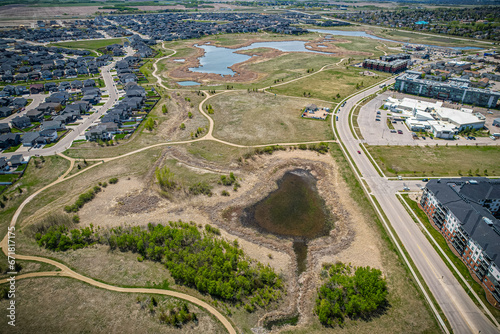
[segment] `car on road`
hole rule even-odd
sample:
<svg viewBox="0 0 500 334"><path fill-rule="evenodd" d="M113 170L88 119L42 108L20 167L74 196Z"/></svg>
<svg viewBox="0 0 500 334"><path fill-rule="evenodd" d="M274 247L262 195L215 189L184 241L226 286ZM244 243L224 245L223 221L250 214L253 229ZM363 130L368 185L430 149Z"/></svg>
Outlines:
<svg viewBox="0 0 500 334"><path fill-rule="evenodd" d="M402 130L397 130L398 135L399 134L403 134Z"/></svg>
<svg viewBox="0 0 500 334"><path fill-rule="evenodd" d="M422 182L428 182L429 181L428 178L424 178L423 177Z"/></svg>

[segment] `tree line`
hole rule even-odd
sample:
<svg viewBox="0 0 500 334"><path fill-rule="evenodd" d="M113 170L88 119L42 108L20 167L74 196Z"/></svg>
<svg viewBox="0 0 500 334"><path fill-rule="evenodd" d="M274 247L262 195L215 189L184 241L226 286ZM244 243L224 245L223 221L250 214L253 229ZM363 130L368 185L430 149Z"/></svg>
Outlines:
<svg viewBox="0 0 500 334"><path fill-rule="evenodd" d="M91 227L70 230L65 226L52 226L45 232L39 232L34 236L40 246L55 251L63 251L81 248L97 243L109 245L112 250L130 251L140 254L139 261L148 260L164 263L177 283L194 288L203 293L207 293L216 298L239 305L244 305L245 309L250 312L259 307L267 307L271 302L279 300L284 289L282 281L269 265L264 265L247 257L240 248L236 240L231 243L220 237L220 231L216 228L207 225L203 230L192 223L186 223L179 221L161 225L148 224L147 228L136 226L119 227L108 230L95 229Z"/></svg>

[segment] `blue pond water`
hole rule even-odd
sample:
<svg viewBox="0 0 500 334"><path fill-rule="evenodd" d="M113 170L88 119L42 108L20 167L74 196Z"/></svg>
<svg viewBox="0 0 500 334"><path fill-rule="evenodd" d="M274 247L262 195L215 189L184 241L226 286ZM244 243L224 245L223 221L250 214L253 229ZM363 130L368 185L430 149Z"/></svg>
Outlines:
<svg viewBox="0 0 500 334"><path fill-rule="evenodd" d="M315 29L309 29L308 31L328 34L341 36L362 37L370 38L372 39L385 41L399 43L403 43L405 42L381 38L374 35L368 34L363 31L345 31L337 30ZM480 50L483 48L475 47L468 46L466 47L450 47L451 49L460 50L470 50L475 49ZM429 47L441 47L434 45L429 45L421 44Z"/></svg>
<svg viewBox="0 0 500 334"><path fill-rule="evenodd" d="M273 48L285 52L307 52L325 54L331 53L311 50L305 46L306 41L278 41L274 42L262 42L254 43L248 46L236 49L231 49L209 45L194 45L206 51L203 56L199 58L200 66L188 68L191 71L201 73L213 73L221 75L228 75L232 76L236 73L229 68L234 65L246 61L252 57L249 55L236 53L237 51L248 50L258 48ZM341 36L360 37L364 37L382 41L401 43L404 42L383 38L369 34L363 31L347 31L337 30L315 29L309 29L309 31L334 35ZM462 50L480 49L482 48L466 46L468 47L454 47L451 49ZM424 45L431 47L437 47L434 45ZM192 84L184 84L187 85L194 85ZM180 81L179 84L183 85Z"/></svg>
<svg viewBox="0 0 500 334"><path fill-rule="evenodd" d="M235 64L243 62L251 58L251 56L243 54L236 53L237 51L248 50L258 48L273 48L285 52L308 52L324 54L331 54L326 52L313 51L305 47L305 41L281 41L279 42L260 42L254 43L248 46L235 49L231 49L209 45L195 45L195 46L204 50L205 52L204 56L199 58L200 66L189 68L189 71L201 73L213 73L221 75L233 75L236 73L229 68Z"/></svg>
<svg viewBox="0 0 500 334"><path fill-rule="evenodd" d="M200 83L199 82L191 81L183 81L181 82L177 82L179 85L184 86L189 86L200 85Z"/></svg>

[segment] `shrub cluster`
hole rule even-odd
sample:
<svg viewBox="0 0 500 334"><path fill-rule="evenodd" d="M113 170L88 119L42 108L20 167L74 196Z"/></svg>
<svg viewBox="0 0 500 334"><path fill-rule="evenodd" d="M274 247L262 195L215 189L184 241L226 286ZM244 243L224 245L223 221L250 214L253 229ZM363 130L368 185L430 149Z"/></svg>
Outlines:
<svg viewBox="0 0 500 334"><path fill-rule="evenodd" d="M361 267L353 268L349 265L341 263L337 263L330 268L327 274L329 277L328 281L320 287L316 301L315 312L318 316L321 323L328 326L333 326L337 324L342 325L346 316L353 318L358 317L366 318L378 309L387 304L387 285L380 270L367 267Z"/></svg>
<svg viewBox="0 0 500 334"><path fill-rule="evenodd" d="M194 195L198 195L203 194L209 196L209 197L212 196L212 186L205 182L199 182L189 187L189 192Z"/></svg>
<svg viewBox="0 0 500 334"><path fill-rule="evenodd" d="M84 206L84 204L91 201L95 196L98 193L102 190L100 186L94 186L93 188L84 193L80 195L73 205L68 205L64 207L64 210L69 213L72 212L78 212L80 208Z"/></svg>
<svg viewBox="0 0 500 334"><path fill-rule="evenodd" d="M73 250L83 248L96 243L97 239L92 224L88 227L79 229L72 229L71 231L64 225L51 227L43 234L39 232L35 234L35 238L39 246L46 248L53 251L65 251L73 248Z"/></svg>
<svg viewBox="0 0 500 334"><path fill-rule="evenodd" d="M230 172L229 176L223 175L220 176L220 180L217 183L225 186L233 186L233 190L236 191L241 186L237 180L233 172ZM222 194L224 196L229 196L229 194L227 191L223 191Z"/></svg>

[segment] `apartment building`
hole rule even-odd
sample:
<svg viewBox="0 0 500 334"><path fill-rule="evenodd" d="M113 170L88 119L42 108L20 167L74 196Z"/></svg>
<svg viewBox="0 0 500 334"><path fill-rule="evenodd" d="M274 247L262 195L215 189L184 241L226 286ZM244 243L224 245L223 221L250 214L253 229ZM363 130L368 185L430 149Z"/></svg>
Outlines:
<svg viewBox="0 0 500 334"><path fill-rule="evenodd" d="M369 69L386 72L393 73L398 73L403 71L407 69L410 58L410 54L402 54L381 56L379 60L365 59L363 63L363 67Z"/></svg>
<svg viewBox="0 0 500 334"><path fill-rule="evenodd" d="M487 292L488 299L495 307L500 307L500 220L496 217L500 217L500 181L486 178L463 178L457 179L434 179L429 181L424 189L420 204L421 208L425 211L430 220L446 239L451 248L455 250L469 269L477 278Z"/></svg>
<svg viewBox="0 0 500 334"><path fill-rule="evenodd" d="M449 100L456 102L490 108L495 108L500 97L500 92L494 91L488 89L476 88L471 87L469 79L452 78L443 82L425 79L422 72L414 71L407 71L397 76L394 89L401 92L438 99Z"/></svg>

